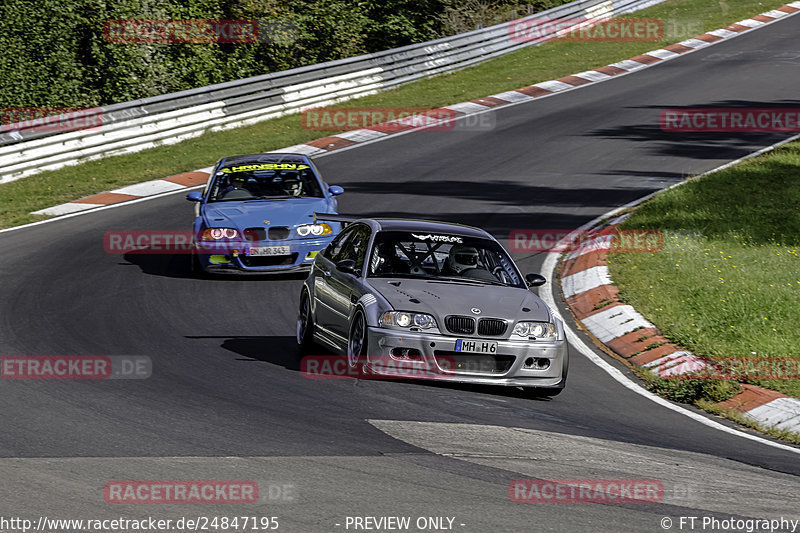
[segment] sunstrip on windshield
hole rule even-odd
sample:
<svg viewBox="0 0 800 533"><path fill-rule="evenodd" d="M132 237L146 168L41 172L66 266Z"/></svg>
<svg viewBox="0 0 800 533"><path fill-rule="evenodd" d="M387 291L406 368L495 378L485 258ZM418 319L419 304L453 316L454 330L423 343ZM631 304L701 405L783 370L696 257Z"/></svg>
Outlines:
<svg viewBox="0 0 800 533"><path fill-rule="evenodd" d="M233 173L249 171L270 170L301 170L309 168L309 165L288 163L268 163L264 164L243 165L220 169L219 172L228 173Z"/></svg>
<svg viewBox="0 0 800 533"><path fill-rule="evenodd" d="M411 236L418 240L424 241L428 240L432 242L459 243L459 244L463 243L463 238L454 236L442 235L435 235L431 234L421 235L412 233Z"/></svg>

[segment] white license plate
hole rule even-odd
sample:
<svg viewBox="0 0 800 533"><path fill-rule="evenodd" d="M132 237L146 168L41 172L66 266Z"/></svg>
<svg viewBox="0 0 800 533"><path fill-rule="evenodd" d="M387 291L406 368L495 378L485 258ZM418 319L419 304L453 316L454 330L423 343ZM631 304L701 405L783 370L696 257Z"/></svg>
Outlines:
<svg viewBox="0 0 800 533"><path fill-rule="evenodd" d="M485 354L493 354L497 353L498 342L493 342L478 340L458 339L456 340L455 349L456 352L474 353Z"/></svg>
<svg viewBox="0 0 800 533"><path fill-rule="evenodd" d="M275 246L271 247L250 247L250 256L283 256L291 254L289 246Z"/></svg>

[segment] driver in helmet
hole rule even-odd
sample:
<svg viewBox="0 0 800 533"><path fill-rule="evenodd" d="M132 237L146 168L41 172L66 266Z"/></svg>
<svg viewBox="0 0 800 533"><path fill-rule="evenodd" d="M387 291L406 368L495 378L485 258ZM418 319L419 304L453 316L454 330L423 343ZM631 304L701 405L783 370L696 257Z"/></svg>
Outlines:
<svg viewBox="0 0 800 533"><path fill-rule="evenodd" d="M455 274L462 274L465 270L474 269L478 267L478 259L479 255L477 249L474 247L461 244L456 244L450 250L446 264L448 273Z"/></svg>
<svg viewBox="0 0 800 533"><path fill-rule="evenodd" d="M394 242L383 242L377 244L373 258L372 269L372 273L381 275L392 274L407 274L410 272L408 264L399 257L396 252Z"/></svg>
<svg viewBox="0 0 800 533"><path fill-rule="evenodd" d="M238 188L245 188L245 185L248 181L246 175L243 173L236 173L231 176L230 182L233 187Z"/></svg>
<svg viewBox="0 0 800 533"><path fill-rule="evenodd" d="M289 196L293 196L298 197L302 195L302 183L297 172L289 172L284 175L282 185L285 194Z"/></svg>
<svg viewBox="0 0 800 533"><path fill-rule="evenodd" d="M234 173L229 176L228 183L227 187L226 187L220 191L219 196L222 197L235 190L248 190L246 186L248 180L245 173L240 172L238 173Z"/></svg>

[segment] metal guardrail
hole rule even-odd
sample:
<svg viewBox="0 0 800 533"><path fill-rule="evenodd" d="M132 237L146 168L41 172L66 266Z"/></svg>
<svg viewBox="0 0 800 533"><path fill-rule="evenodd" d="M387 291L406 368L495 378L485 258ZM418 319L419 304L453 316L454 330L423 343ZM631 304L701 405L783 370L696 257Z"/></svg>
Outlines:
<svg viewBox="0 0 800 533"><path fill-rule="evenodd" d="M308 107L329 105L349 99L364 96L422 78L467 67L503 54L552 39L556 32L549 33L536 40L521 42L510 38L509 22L419 44L179 92L101 107L102 127L66 132L43 132L32 126L5 126L6 132L0 134L0 183L9 182L43 171L119 154L130 153L165 144L173 144L206 132L242 126L296 112ZM516 21L605 18L632 12L659 3L664 0L579 0L525 17Z"/></svg>

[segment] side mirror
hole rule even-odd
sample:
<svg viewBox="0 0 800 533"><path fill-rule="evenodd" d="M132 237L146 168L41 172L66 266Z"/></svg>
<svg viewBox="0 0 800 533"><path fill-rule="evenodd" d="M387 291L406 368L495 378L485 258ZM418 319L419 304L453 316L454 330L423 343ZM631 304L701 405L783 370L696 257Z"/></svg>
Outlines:
<svg viewBox="0 0 800 533"><path fill-rule="evenodd" d="M336 196L340 195L344 192L343 188L339 186L333 185L328 188L328 191L331 195Z"/></svg>
<svg viewBox="0 0 800 533"><path fill-rule="evenodd" d="M525 276L525 279L528 287L537 287L546 284L546 278L540 274L534 273L530 273Z"/></svg>
<svg viewBox="0 0 800 533"><path fill-rule="evenodd" d="M202 202L203 200L203 196L202 192L196 191L194 191L187 194L186 199L193 202Z"/></svg>
<svg viewBox="0 0 800 533"><path fill-rule="evenodd" d="M355 260L351 259L344 259L336 263L336 267L339 271L357 276L359 275L356 268L356 264Z"/></svg>

